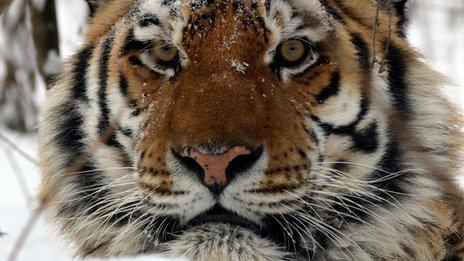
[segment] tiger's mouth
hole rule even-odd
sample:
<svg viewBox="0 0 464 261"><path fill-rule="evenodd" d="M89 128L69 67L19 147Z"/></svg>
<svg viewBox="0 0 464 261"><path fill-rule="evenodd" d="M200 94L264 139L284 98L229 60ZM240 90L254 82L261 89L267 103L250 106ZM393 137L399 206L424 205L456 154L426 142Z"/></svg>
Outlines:
<svg viewBox="0 0 464 261"><path fill-rule="evenodd" d="M240 227L250 230L261 236L266 237L269 235L267 228L254 222L250 220L240 216L220 206L216 205L216 206L209 210L195 217L188 222L184 228L187 229L210 223L222 223Z"/></svg>
<svg viewBox="0 0 464 261"><path fill-rule="evenodd" d="M195 217L189 221L177 231L177 235L180 236L185 233L198 228L202 229L204 234L211 233L218 233L215 229L211 229L209 225L213 228L218 224L224 224L232 227L236 227L239 232L241 228L247 230L253 233L260 238L266 239L283 249L291 253L295 252L295 242L292 241L286 229L274 222L269 222L269 220L274 220L279 217L270 217L263 220L263 224L259 224L253 221L238 215L235 213L224 208L219 205L217 205L209 210ZM231 233L230 230L220 231L220 234L225 233ZM293 244L289 243L293 242Z"/></svg>

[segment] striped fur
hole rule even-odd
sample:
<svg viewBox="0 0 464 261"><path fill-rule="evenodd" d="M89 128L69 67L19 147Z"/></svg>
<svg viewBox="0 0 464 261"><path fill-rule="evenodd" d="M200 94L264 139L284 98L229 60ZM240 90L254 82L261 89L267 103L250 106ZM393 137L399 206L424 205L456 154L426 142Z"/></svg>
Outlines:
<svg viewBox="0 0 464 261"><path fill-rule="evenodd" d="M90 1L95 9L84 45L68 62L67 70L51 90L41 112L39 157L43 174L41 197L47 204L47 209L79 256L104 256L150 254L184 255L196 260L464 260L464 212L461 195L455 180L461 166L462 126L460 116L443 94L444 78L426 66L404 38L401 1L389 24L389 10L381 10L375 40L372 35L376 5L370 0L192 0L188 1L138 0ZM173 152L189 145L211 153L221 153L238 144L264 147L264 153L250 169L236 176L220 197L213 196L192 171L181 164ZM218 204L255 224L260 229L247 229L229 224L215 223L186 228L189 221ZM276 49L284 40L297 38L310 44L311 52L303 63L293 67L284 67L276 61ZM174 64L157 64L148 52L159 41L172 44L179 50ZM373 59L385 62L383 72L376 62L371 70Z"/></svg>

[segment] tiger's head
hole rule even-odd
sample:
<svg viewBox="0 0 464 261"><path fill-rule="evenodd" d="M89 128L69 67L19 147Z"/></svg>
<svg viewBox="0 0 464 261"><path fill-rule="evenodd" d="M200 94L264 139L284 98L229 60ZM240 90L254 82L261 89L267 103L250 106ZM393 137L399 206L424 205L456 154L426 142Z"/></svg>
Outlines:
<svg viewBox="0 0 464 261"><path fill-rule="evenodd" d="M404 154L398 142L389 111L396 110L407 118L415 101L408 97L409 67L420 63L404 39L401 12L381 8L375 23L376 4L369 0L344 1L330 0L205 1L115 0L111 1L90 1L95 12L86 35L85 45L72 60L68 70L50 91L41 126L41 160L45 176L41 194L53 191L53 205L57 217L83 256L147 253L171 253L199 259L268 260L315 256L318 250L335 245L342 247L350 240L338 230L361 223L379 205L391 203L391 197L404 191L403 183L414 174L404 170L411 167L403 163Z"/></svg>

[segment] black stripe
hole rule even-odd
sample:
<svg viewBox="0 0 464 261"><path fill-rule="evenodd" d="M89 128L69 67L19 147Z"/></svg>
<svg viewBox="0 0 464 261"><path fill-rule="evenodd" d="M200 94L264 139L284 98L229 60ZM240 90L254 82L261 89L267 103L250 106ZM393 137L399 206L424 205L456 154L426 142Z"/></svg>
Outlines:
<svg viewBox="0 0 464 261"><path fill-rule="evenodd" d="M402 186L417 174L413 172L406 172L393 178L370 183L376 188L368 189L377 197L367 196L363 197L362 193L354 196L348 195L340 195L336 198L333 199L339 203L336 203L332 206L338 214L339 213L346 220L353 223L358 223L362 220L367 221L370 216L369 211L375 211L374 208L381 206L388 206L393 207L390 202L399 202L406 192ZM405 168L402 165L402 153L399 149L394 137L390 137L390 144L387 145L387 149L381 161L380 166L376 166L383 171L378 170L371 173L367 179L372 181L380 179L389 173L395 173L400 171ZM361 205L364 209L359 208Z"/></svg>
<svg viewBox="0 0 464 261"><path fill-rule="evenodd" d="M368 21L358 15L355 10L353 10L352 6L349 5L349 1L343 0L332 0L335 1L336 5L339 9L341 13L343 13L345 18L347 19L351 19L352 21L357 23L365 27L369 28L373 27L371 21Z"/></svg>
<svg viewBox="0 0 464 261"><path fill-rule="evenodd" d="M360 111L357 116L355 120L351 123L346 125L335 127L331 124L325 123L320 120L317 116L313 115L312 114L311 119L319 123L320 127L327 133L332 133L341 135L345 135L351 133L359 123L362 119L363 120L366 115L368 111L368 101L365 97L361 97L360 106Z"/></svg>
<svg viewBox="0 0 464 261"><path fill-rule="evenodd" d="M161 3L162 6L171 6L172 4L172 0L163 0Z"/></svg>
<svg viewBox="0 0 464 261"><path fill-rule="evenodd" d="M98 212L95 218L101 217L106 215L108 217L101 221L114 226L122 227L129 224L135 220L140 220L144 214L142 211L134 209L138 202L128 202L118 207L117 211L113 208L104 209L108 200L112 197L110 190L106 189L101 172L92 172L96 168L88 163L83 169L83 171L92 171L91 174L87 173L80 175L75 175L78 186L81 191L82 195L77 195L81 198L78 200L71 200L60 206L58 211L58 215L70 216L75 216L76 214L89 216L94 215ZM156 219L145 223L139 230L148 232L160 242L165 242L174 239L173 236L178 230L180 221L177 218L160 216ZM165 232L161 234L157 233L161 228Z"/></svg>
<svg viewBox="0 0 464 261"><path fill-rule="evenodd" d="M387 146L386 151L382 159L379 168L384 171L379 170L372 173L368 178L368 180L378 180L383 177L392 173L397 173L405 169L402 163L403 159L403 153L400 149L398 145L395 137L393 135L391 130L388 139L390 142ZM387 179L379 182L373 183L376 187L380 189L385 189L382 191L377 191L377 195L391 202L391 196L399 197L404 195L406 189L401 186L405 183L412 177L418 174L411 172L407 172L392 179ZM394 194L389 194L386 191L392 192Z"/></svg>
<svg viewBox="0 0 464 261"><path fill-rule="evenodd" d="M319 140L316 134L312 128L308 128L307 126L303 124L303 128L304 130L307 134L313 144L319 145Z"/></svg>
<svg viewBox="0 0 464 261"><path fill-rule="evenodd" d="M265 226L267 234L261 233L263 237L269 238L281 246L290 254L306 256L307 260L309 260L313 253L311 249L304 250L299 247L304 245L306 239L300 238L301 232L297 228L301 226L302 221L297 219L295 215L289 214L281 214L279 215L269 215L262 219ZM284 258L283 260L295 260L296 256L289 256L288 259Z"/></svg>
<svg viewBox="0 0 464 261"><path fill-rule="evenodd" d="M157 238L159 242L166 242L171 241L177 237L175 236L185 231L179 231L186 228L181 228L180 223L181 223L179 219L175 217L171 216L159 216L153 221L147 222L139 229L142 231L148 231L152 236ZM163 231L163 233L159 233L159 231Z"/></svg>
<svg viewBox="0 0 464 261"><path fill-rule="evenodd" d="M160 25L160 22L158 18L155 14L146 14L139 18L139 20L138 23L140 27L147 27L155 25Z"/></svg>
<svg viewBox="0 0 464 261"><path fill-rule="evenodd" d="M267 16L270 16L271 6L271 0L266 0L265 3L265 9Z"/></svg>
<svg viewBox="0 0 464 261"><path fill-rule="evenodd" d="M398 32L397 32L399 36L405 38L406 36L406 32L405 34L406 29L406 25L408 22L408 18L406 13L407 3L409 1L405 0L402 0L397 3L394 3L394 7L396 11L397 16L401 19L399 19L397 25L398 27Z"/></svg>
<svg viewBox="0 0 464 261"><path fill-rule="evenodd" d="M371 183L375 187L368 190L376 196L364 196L360 193L353 195L350 191L340 192L337 196L332 198L333 202L327 209L327 215L331 215L351 224L358 224L362 222L369 222L369 218L373 216L369 213L373 213L378 206L388 206L393 207L392 202L399 202L403 196L405 192L402 186L410 180L416 174L411 171L393 178ZM397 145L395 137L389 137L390 142L387 146L386 151L380 162L380 166L376 166L383 171L377 170L372 172L367 179L372 181L377 180L389 173L395 173L405 168L401 165L402 158L402 154ZM321 231L317 230L314 237L318 243L323 247L328 241L327 235Z"/></svg>
<svg viewBox="0 0 464 261"><path fill-rule="evenodd" d="M120 76L119 87L120 91L123 96L127 96L128 84L128 82L126 78L121 71Z"/></svg>
<svg viewBox="0 0 464 261"><path fill-rule="evenodd" d="M59 214L70 215L68 214L74 215L78 213L85 211L85 214L90 215L96 212L99 208L99 206L104 206L103 202L107 200L107 196L110 194L109 190L103 188L104 184L103 180L102 173L95 170L94 164L88 162L84 162L83 166L78 171L83 172L72 176L76 187L81 191L86 191L78 194L74 197L80 200L75 200L67 201L65 204L61 205L58 211Z"/></svg>
<svg viewBox="0 0 464 261"><path fill-rule="evenodd" d="M350 136L353 140L353 144L352 149L366 153L370 153L375 152L378 148L379 143L378 138L378 126L376 122L372 122L366 129L362 130L357 130L356 127L364 118L367 113L368 109L368 104L367 99L363 97L361 101L360 110L358 114L356 119L351 123L347 125L336 127L330 124L324 123L316 116L312 116L311 118L318 123L320 127L324 130L325 134L328 135L333 134L343 136Z"/></svg>
<svg viewBox="0 0 464 261"><path fill-rule="evenodd" d="M192 9L196 9L204 7L215 4L215 0L199 0L195 1L190 1L190 6Z"/></svg>
<svg viewBox="0 0 464 261"><path fill-rule="evenodd" d="M61 105L55 109L53 118L60 119L60 122L57 124L56 129L57 133L55 137L55 141L60 149L64 152L68 154L68 158L66 164L67 167L71 166L79 155L84 145L83 141L86 136L82 130L81 127L84 121L82 116L77 110L77 105L72 102L65 104Z"/></svg>
<svg viewBox="0 0 464 261"><path fill-rule="evenodd" d="M122 151L124 150L124 146L117 140L116 132L113 130L113 131L109 136L105 142L105 144L114 148L116 148Z"/></svg>
<svg viewBox="0 0 464 261"><path fill-rule="evenodd" d="M144 66L143 62L137 57L135 56L131 56L129 57L129 61L132 65L139 66Z"/></svg>
<svg viewBox="0 0 464 261"><path fill-rule="evenodd" d="M377 133L378 127L377 122L373 121L366 129L359 131L355 132L352 134L353 142L354 143L352 149L366 153L371 153L375 152L378 148L379 144L378 137L378 131Z"/></svg>
<svg viewBox="0 0 464 261"><path fill-rule="evenodd" d="M112 208L102 209L107 206L106 202L112 197L111 191L105 187L106 185L101 171L95 171L95 167L93 163L88 162L79 170L84 172L73 176L74 182L79 189L81 194L76 195L80 200L71 200L60 206L57 214L66 216L79 214L92 215L98 212L97 217L108 215L104 222L115 225L122 226L129 224L130 221L136 219L143 214L139 211L133 209L136 207L129 208L130 205L135 206L137 202L129 202L119 207L117 211Z"/></svg>
<svg viewBox="0 0 464 261"><path fill-rule="evenodd" d="M76 56L76 61L73 67L73 77L75 82L73 88L73 99L88 102L89 100L87 93L86 73L88 68L90 59L93 52L92 46L88 46L81 50Z"/></svg>
<svg viewBox="0 0 464 261"><path fill-rule="evenodd" d="M444 261L462 261L462 257L460 255L452 253L453 254L448 254L441 260Z"/></svg>
<svg viewBox="0 0 464 261"><path fill-rule="evenodd" d="M98 133L102 135L108 127L110 122L109 115L110 112L107 103L107 87L109 59L111 51L113 40L113 36L109 36L111 37L106 38L103 43L101 47L102 51L100 59L99 77L100 83L99 81L98 100L98 104L100 108L100 120L98 126Z"/></svg>
<svg viewBox="0 0 464 261"><path fill-rule="evenodd" d="M328 4L326 0L319 0L319 1L329 15L330 15L335 19L341 23L343 24L347 24L346 23L343 18L338 12L333 9L333 7Z"/></svg>
<svg viewBox="0 0 464 261"><path fill-rule="evenodd" d="M129 202L123 204L119 206L118 207L117 212L112 209L108 209L107 211L104 211L99 215L102 216L106 214L110 214L108 218L108 221L104 221L110 224L115 224L121 227L125 225L127 225L132 221L137 219L141 217L143 214L140 210L137 210L135 206L141 203L137 202Z"/></svg>
<svg viewBox="0 0 464 261"><path fill-rule="evenodd" d="M386 55L386 59L389 65L388 80L389 90L393 98L395 107L406 116L410 111L410 100L408 96L407 90L407 86L405 82L405 75L407 71L406 57L399 48L394 45L395 44L390 43L389 51Z"/></svg>
<svg viewBox="0 0 464 261"><path fill-rule="evenodd" d="M340 73L337 71L332 74L329 85L322 89L315 97L316 101L320 104L323 104L326 100L335 95L339 92L340 84Z"/></svg>
<svg viewBox="0 0 464 261"><path fill-rule="evenodd" d="M133 138L133 132L130 128L119 126L119 129L124 136L131 138Z"/></svg>
<svg viewBox="0 0 464 261"><path fill-rule="evenodd" d="M241 13L243 13L245 9L245 7L244 2L240 1L234 1L232 4L234 14Z"/></svg>
<svg viewBox="0 0 464 261"><path fill-rule="evenodd" d="M357 56L359 57L359 61L361 65L364 70L369 71L370 69L370 51L368 47L366 42L363 39L360 34L356 33L351 33L351 41L355 47L357 51Z"/></svg>
<svg viewBox="0 0 464 261"><path fill-rule="evenodd" d="M90 18L92 18L95 14L97 11L99 7L99 5L95 2L97 1L87 0L86 1L86 2L88 6L89 14Z"/></svg>
<svg viewBox="0 0 464 261"><path fill-rule="evenodd" d="M102 52L100 60L100 64L99 73L100 83L98 93L98 104L100 108L100 120L98 124L98 132L100 135L107 131L110 125L110 110L107 103L107 84L108 78L109 60L113 42L113 34L111 36L105 39L102 45ZM122 150L123 146L118 142L114 130L108 137L105 143L110 146Z"/></svg>
<svg viewBox="0 0 464 261"><path fill-rule="evenodd" d="M319 66L329 64L330 62L330 58L327 56L322 56L318 58L318 59L315 63L311 65L303 71L299 73L294 75L295 79L297 77L299 77L307 73L313 69Z"/></svg>
<svg viewBox="0 0 464 261"><path fill-rule="evenodd" d="M378 137L378 126L375 121L371 123L366 129L362 130L356 130L356 126L359 122L357 119L357 123L335 128L327 124L320 124L327 136L328 135L333 134L343 136L350 136L353 140L353 145L350 149L366 153L371 153L375 152L378 148L379 144Z"/></svg>
<svg viewBox="0 0 464 261"><path fill-rule="evenodd" d="M299 153L301 159L304 160L308 160L308 156L307 156L306 152L301 149L298 149L298 153Z"/></svg>
<svg viewBox="0 0 464 261"><path fill-rule="evenodd" d="M292 10L291 13L291 17L289 18L293 19L298 18L300 16L299 12L295 11L297 10ZM301 25L296 28L298 28L301 26L304 26L302 25ZM300 29L298 29L296 29L298 30Z"/></svg>
<svg viewBox="0 0 464 261"><path fill-rule="evenodd" d="M151 41L140 41L136 39L134 35L133 28L128 32L128 33L125 40L125 44L122 48L122 50L119 56L121 56L120 57L132 52L139 52L145 50L147 50L153 46L153 42Z"/></svg>

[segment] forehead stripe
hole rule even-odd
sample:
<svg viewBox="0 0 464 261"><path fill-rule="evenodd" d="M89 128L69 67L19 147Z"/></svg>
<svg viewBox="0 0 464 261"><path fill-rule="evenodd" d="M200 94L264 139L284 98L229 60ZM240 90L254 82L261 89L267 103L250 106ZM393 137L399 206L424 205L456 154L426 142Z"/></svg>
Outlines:
<svg viewBox="0 0 464 261"><path fill-rule="evenodd" d="M138 23L140 27L148 27L154 25L160 25L160 22L158 18L155 14L145 14L139 19Z"/></svg>
<svg viewBox="0 0 464 261"><path fill-rule="evenodd" d="M333 7L328 4L326 0L319 0L320 4L324 7L325 11L330 15L336 20L343 24L346 24L346 22L342 16L342 15L339 14Z"/></svg>

